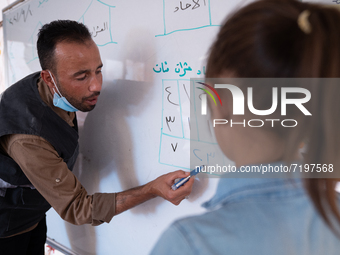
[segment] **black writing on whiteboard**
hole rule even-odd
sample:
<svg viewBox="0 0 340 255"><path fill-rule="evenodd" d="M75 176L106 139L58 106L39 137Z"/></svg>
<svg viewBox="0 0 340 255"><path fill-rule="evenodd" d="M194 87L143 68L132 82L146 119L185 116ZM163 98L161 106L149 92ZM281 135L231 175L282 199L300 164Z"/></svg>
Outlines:
<svg viewBox="0 0 340 255"><path fill-rule="evenodd" d="M20 8L22 9L15 14L15 15L8 19L8 22L13 25L14 25L15 21L16 23L19 22L23 17L23 21L26 22L26 20L27 20L29 16L33 16L32 13L31 8L30 10L30 5L28 5L27 9Z"/></svg>
<svg viewBox="0 0 340 255"><path fill-rule="evenodd" d="M176 151L178 143L177 142L175 148L174 145L171 143L172 148L174 152Z"/></svg>
<svg viewBox="0 0 340 255"><path fill-rule="evenodd" d="M172 92L169 91L169 88L172 88L170 86L165 88L166 92L168 92L168 94L167 98L168 102L169 102L174 105L178 105L177 106L180 104L177 104L172 101L171 101L170 97L172 93Z"/></svg>
<svg viewBox="0 0 340 255"><path fill-rule="evenodd" d="M175 121L175 117L174 116L172 120L171 116L170 115L170 117L166 117L166 122L169 130L171 133L170 125L169 127L169 122L173 122L172 123Z"/></svg>
<svg viewBox="0 0 340 255"><path fill-rule="evenodd" d="M200 5L199 1L201 0L190 0L192 1L188 1L190 2L188 3L183 4L181 0L178 7L175 7L175 11L173 12L176 12L180 10L184 10L182 11L189 9L194 10L200 7L202 3ZM203 0L204 7L206 4L205 0ZM191 7L193 8L190 8Z"/></svg>

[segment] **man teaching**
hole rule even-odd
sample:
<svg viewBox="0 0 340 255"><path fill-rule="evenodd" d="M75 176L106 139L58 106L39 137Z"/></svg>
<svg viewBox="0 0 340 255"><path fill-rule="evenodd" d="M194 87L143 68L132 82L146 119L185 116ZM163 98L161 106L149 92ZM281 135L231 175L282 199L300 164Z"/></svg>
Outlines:
<svg viewBox="0 0 340 255"><path fill-rule="evenodd" d="M79 150L76 111L88 112L95 108L102 86L102 63L99 51L88 30L83 24L73 21L59 19L43 26L38 35L37 48L42 71L29 75L7 89L0 98L0 248L6 254L44 254L44 245L46 238L46 226L45 213L52 206L64 220L76 225L87 224L98 225L111 220L113 216L155 197L160 196L177 206L191 191L194 179L189 180L183 187L175 191L170 188L175 179L186 177L189 173L177 171L163 175L145 185L117 193L96 193L90 196L71 171L75 163Z"/></svg>

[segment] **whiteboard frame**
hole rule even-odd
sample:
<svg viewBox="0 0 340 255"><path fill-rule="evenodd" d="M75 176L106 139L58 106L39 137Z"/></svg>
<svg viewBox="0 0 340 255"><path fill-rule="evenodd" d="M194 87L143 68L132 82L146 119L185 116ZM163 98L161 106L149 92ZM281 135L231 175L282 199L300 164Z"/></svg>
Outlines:
<svg viewBox="0 0 340 255"><path fill-rule="evenodd" d="M30 0L18 0L14 2L6 7L2 9L2 13L3 13L11 9L17 5L23 2L28 1Z"/></svg>
<svg viewBox="0 0 340 255"><path fill-rule="evenodd" d="M9 87L12 84L9 84L9 74L8 65L6 65L7 62L9 57L8 54L7 50L4 49L7 49L7 41L5 37L5 33L3 34L3 38L4 60L4 77L5 89ZM14 2L6 7L2 9L2 14L3 18L4 18L5 11L6 12L14 8L16 8L20 6L20 5L30 1L31 0L18 0ZM3 31L5 31L6 22L2 22L4 21L3 19L0 25L1 26L3 27Z"/></svg>

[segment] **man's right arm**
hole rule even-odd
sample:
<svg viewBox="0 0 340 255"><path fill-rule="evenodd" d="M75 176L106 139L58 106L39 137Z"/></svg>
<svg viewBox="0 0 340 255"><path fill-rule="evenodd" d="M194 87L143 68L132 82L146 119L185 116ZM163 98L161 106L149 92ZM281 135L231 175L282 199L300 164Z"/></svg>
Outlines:
<svg viewBox="0 0 340 255"><path fill-rule="evenodd" d="M154 180L142 186L127 190L116 194L116 215L135 206L153 198L159 196L167 200L175 205L179 205L182 200L191 193L194 178L192 178L180 188L174 191L171 187L175 179L187 177L190 173L179 170L161 176Z"/></svg>
<svg viewBox="0 0 340 255"><path fill-rule="evenodd" d="M64 220L77 225L88 223L94 225L98 225L104 222L109 222L113 216L155 197L160 196L176 205L178 205L191 191L194 180L192 177L184 186L174 192L171 187L175 179L185 177L190 174L182 171L177 171L163 175L145 185L117 193L96 193L93 195L88 195L86 191L79 181L67 167L66 163L59 156L51 144L41 137L32 135L10 135L5 137L5 148L7 148L7 153L16 161L32 184Z"/></svg>
<svg viewBox="0 0 340 255"><path fill-rule="evenodd" d="M104 222L109 222L115 214L115 193L97 193L93 195L88 195L86 190L72 172L68 168L65 162L59 156L52 145L42 138L38 136L30 135L20 135L16 134L2 137L2 144L7 153L12 159L16 161L24 173L33 185L39 192L50 204L63 219L75 225L87 224L98 225Z"/></svg>

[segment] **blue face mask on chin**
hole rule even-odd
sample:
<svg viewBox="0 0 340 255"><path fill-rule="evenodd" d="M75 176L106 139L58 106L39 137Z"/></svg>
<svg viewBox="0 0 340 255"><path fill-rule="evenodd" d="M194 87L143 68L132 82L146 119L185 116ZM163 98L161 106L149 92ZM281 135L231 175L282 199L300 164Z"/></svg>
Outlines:
<svg viewBox="0 0 340 255"><path fill-rule="evenodd" d="M53 83L54 84L56 89L57 89L58 93L53 89L54 90L53 101L54 106L58 107L66 111L70 112L74 112L79 111L79 110L70 104L66 98L62 96L58 88L50 71L48 71L52 79Z"/></svg>

